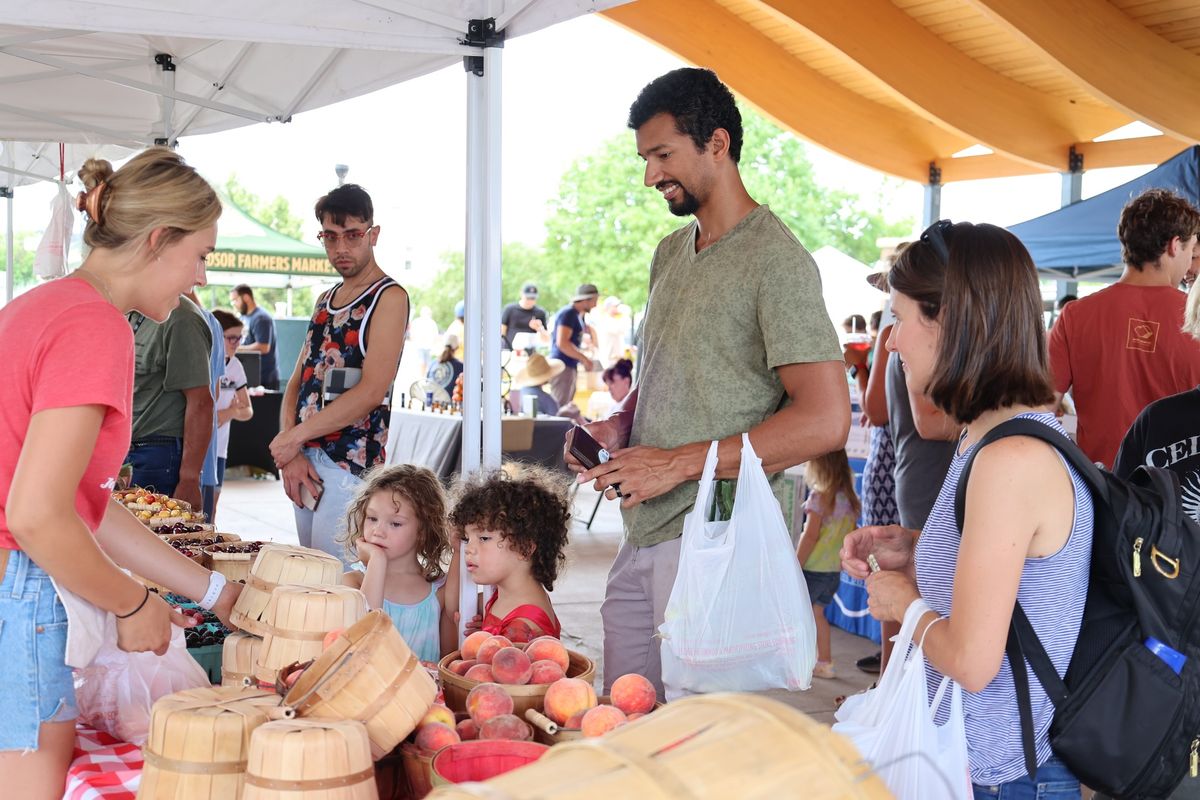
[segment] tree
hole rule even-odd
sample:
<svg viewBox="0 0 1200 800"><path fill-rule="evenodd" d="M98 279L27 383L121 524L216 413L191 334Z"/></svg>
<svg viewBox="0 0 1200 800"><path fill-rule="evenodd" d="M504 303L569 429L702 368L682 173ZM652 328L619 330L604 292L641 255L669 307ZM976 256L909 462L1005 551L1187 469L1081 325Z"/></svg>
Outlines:
<svg viewBox="0 0 1200 800"><path fill-rule="evenodd" d="M40 241L40 237L28 232L14 234L14 287L19 288L35 285L36 281L33 272L36 249L27 249L27 243ZM2 276L7 267L7 246L6 237L0 235L0 276ZM5 279L0 277L0 287Z"/></svg>
<svg viewBox="0 0 1200 800"><path fill-rule="evenodd" d="M534 281L539 287L539 303L552 313L559 307L553 304L568 296L575 286L563 290L558 283L548 283L546 272L548 259L540 249L521 243L515 242L502 245L502 283L505 303L515 300L516 294L524 283ZM427 288L412 290L412 313L414 318L422 306L429 306L433 313L433 318L443 330L454 318L454 306L464 299L465 257L462 251L450 251L441 255L445 267Z"/></svg>
<svg viewBox="0 0 1200 800"><path fill-rule="evenodd" d="M292 213L289 202L282 196L276 196L272 201L266 201L240 184L235 173L230 173L224 187L225 191L231 201L258 222L295 239L300 239L302 235L302 220Z"/></svg>

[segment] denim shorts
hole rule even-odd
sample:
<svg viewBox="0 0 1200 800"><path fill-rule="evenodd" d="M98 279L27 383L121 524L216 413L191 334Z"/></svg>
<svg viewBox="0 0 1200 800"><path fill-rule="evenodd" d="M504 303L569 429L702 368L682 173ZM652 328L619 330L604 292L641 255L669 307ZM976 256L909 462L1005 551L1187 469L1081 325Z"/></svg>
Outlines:
<svg viewBox="0 0 1200 800"><path fill-rule="evenodd" d="M1031 779L1026 775L1004 784L993 786L974 784L974 800L1081 800L1081 790L1079 781L1060 759L1052 756L1048 761L1038 767L1035 779Z"/></svg>
<svg viewBox="0 0 1200 800"><path fill-rule="evenodd" d="M0 697L5 698L5 713L0 715L0 750L37 750L39 727L42 723L70 721L78 716L72 670L65 663L67 615L48 575L21 551L9 551L8 563L0 587Z"/></svg>
<svg viewBox="0 0 1200 800"><path fill-rule="evenodd" d="M807 570L802 570L808 590L811 604L826 606L830 604L840 585L841 572L814 572Z"/></svg>

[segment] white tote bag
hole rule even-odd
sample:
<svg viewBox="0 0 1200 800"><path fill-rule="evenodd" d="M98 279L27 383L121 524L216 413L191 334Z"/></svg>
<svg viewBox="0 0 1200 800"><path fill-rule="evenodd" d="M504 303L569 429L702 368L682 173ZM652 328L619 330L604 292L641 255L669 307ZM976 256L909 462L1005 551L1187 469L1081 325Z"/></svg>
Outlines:
<svg viewBox="0 0 1200 800"><path fill-rule="evenodd" d="M908 608L890 660L875 689L848 698L835 714L834 730L852 741L898 800L971 800L973 792L969 775L967 747L960 685L944 677L931 704L928 700L926 669L921 643L913 644L912 635L919 619L930 607L919 598ZM947 723L935 725L934 716L948 695L950 705Z"/></svg>
<svg viewBox="0 0 1200 800"><path fill-rule="evenodd" d="M815 625L807 588L780 508L747 435L743 434L741 465L731 519L723 522L708 522L706 518L715 485L717 442L711 444L693 510L685 519L677 574L660 628L663 682L668 700L690 693L776 689L802 690L809 687L816 656Z"/></svg>

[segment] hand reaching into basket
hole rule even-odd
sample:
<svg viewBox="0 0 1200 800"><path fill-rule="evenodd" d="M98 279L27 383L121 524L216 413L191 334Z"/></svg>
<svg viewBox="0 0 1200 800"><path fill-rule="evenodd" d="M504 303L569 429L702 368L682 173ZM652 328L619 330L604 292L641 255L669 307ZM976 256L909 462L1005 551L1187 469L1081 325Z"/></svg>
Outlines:
<svg viewBox="0 0 1200 800"><path fill-rule="evenodd" d="M225 584L215 605L210 609L218 618L223 626L230 631L236 631L240 629L230 619L234 606L244 587L242 583L231 581Z"/></svg>

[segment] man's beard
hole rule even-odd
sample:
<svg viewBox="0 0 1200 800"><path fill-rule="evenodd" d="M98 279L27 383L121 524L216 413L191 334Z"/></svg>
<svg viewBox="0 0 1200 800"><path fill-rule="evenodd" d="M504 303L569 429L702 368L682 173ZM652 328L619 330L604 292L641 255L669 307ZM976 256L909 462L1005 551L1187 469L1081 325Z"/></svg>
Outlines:
<svg viewBox="0 0 1200 800"><path fill-rule="evenodd" d="M682 217L694 215L698 211L700 204L697 198L693 195L680 183L679 188L680 198L675 201L668 201L669 209L673 215Z"/></svg>

